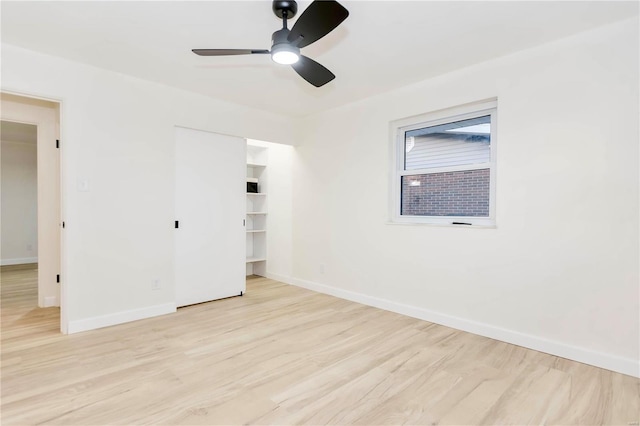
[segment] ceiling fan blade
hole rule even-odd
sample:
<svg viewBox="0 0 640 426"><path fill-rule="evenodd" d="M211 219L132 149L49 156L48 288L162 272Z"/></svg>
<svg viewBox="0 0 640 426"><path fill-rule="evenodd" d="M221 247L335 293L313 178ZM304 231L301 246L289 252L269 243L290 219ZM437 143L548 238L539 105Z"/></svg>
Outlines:
<svg viewBox="0 0 640 426"><path fill-rule="evenodd" d="M221 56L238 55L261 54L268 54L271 52L269 50L247 49L192 49L192 52L198 55L203 56Z"/></svg>
<svg viewBox="0 0 640 426"><path fill-rule="evenodd" d="M293 69L303 78L308 82L316 87L321 87L334 79L335 75L325 67L306 56L300 55L298 62L292 64Z"/></svg>
<svg viewBox="0 0 640 426"><path fill-rule="evenodd" d="M336 1L332 0L327 1L321 0L315 0L302 14L295 23L288 37L288 42L294 42L302 36L302 40L296 45L300 48L304 47L318 40L328 34L349 16L349 11Z"/></svg>

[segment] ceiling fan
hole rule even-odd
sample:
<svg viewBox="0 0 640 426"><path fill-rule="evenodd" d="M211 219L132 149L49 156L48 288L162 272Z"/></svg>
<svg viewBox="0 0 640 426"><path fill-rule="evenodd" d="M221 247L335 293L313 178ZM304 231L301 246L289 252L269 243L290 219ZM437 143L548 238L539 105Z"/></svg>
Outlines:
<svg viewBox="0 0 640 426"><path fill-rule="evenodd" d="M264 54L270 54L275 63L291 65L296 72L309 83L317 87L321 87L335 78L334 74L322 65L307 57L300 54L300 49L313 43L328 34L347 18L349 14L348 10L334 0L316 0L303 12L290 31L287 26L287 20L295 16L297 9L297 1L289 0L274 0L272 6L273 11L277 17L283 20L283 28L273 33L271 50L251 49L191 49L196 54L202 56L218 56Z"/></svg>

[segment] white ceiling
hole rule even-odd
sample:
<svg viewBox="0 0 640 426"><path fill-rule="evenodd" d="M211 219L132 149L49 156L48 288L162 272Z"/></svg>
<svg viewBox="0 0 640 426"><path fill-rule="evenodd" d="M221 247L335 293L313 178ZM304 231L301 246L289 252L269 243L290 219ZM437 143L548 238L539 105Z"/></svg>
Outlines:
<svg viewBox="0 0 640 426"><path fill-rule="evenodd" d="M252 107L297 116L318 112L470 65L639 14L637 2L598 1L594 2L570 1L499 2L477 1L349 1L342 2L351 14L340 27L316 43L303 49L303 53L321 63L334 72L338 78L321 88L315 88L304 81L290 67L274 64L268 55L221 57L199 57L190 52L191 48L235 48L268 49L272 32L280 28L281 23L271 11L271 1L69 2L1 2L1 34L3 42L89 64ZM300 0L298 16L311 2Z"/></svg>
<svg viewBox="0 0 640 426"><path fill-rule="evenodd" d="M31 144L37 144L37 126L33 125L7 121L0 121L0 139L3 141L17 142Z"/></svg>

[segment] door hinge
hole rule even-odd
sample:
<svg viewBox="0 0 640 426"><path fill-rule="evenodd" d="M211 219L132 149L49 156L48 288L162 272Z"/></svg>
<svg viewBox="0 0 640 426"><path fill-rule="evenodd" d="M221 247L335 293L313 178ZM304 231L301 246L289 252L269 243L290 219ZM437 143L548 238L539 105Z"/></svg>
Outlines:
<svg viewBox="0 0 640 426"><path fill-rule="evenodd" d="M174 224L174 226L177 230L179 227L179 221L176 220Z"/></svg>
<svg viewBox="0 0 640 426"><path fill-rule="evenodd" d="M60 146L60 142L57 138L56 140L56 148L59 148Z"/></svg>
<svg viewBox="0 0 640 426"><path fill-rule="evenodd" d="M57 274L56 277L56 282L59 283L60 283L60 274Z"/></svg>

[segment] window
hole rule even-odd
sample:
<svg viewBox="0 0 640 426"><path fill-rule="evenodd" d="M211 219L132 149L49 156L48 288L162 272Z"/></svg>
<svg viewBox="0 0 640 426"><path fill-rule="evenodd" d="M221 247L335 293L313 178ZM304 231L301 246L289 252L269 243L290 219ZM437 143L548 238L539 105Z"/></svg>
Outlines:
<svg viewBox="0 0 640 426"><path fill-rule="evenodd" d="M392 217L394 222L495 226L495 199L496 101L494 100L436 112L394 122L392 126L394 153L394 166L391 185L393 206Z"/></svg>

